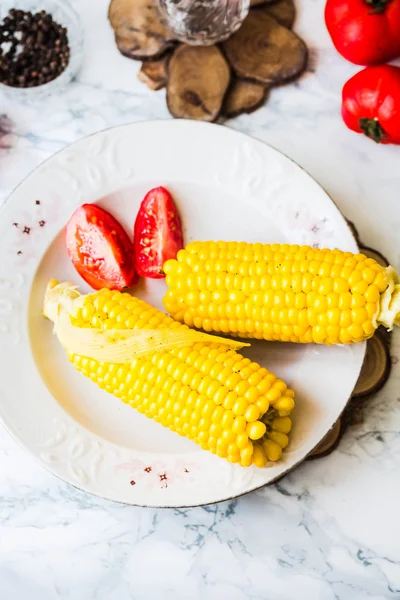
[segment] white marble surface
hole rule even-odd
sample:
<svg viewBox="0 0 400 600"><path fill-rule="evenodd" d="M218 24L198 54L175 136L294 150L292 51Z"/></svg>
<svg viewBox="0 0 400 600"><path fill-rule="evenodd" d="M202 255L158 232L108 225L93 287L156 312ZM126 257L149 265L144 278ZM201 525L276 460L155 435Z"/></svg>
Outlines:
<svg viewBox="0 0 400 600"><path fill-rule="evenodd" d="M95 599L100 600L284 600L289 598L325 600L400 599L400 521L398 513L400 454L400 331L393 336L393 374L382 392L366 401L363 423L347 432L338 448L330 457L305 463L277 484L229 503L187 510L151 510L119 505L92 497L54 478L27 456L5 432L0 429L0 597L5 600ZM323 0L298 0L299 15L295 27L311 47L313 72L307 73L298 84L274 90L268 104L253 115L243 116L226 124L263 140L292 157L321 182L347 217L355 221L364 242L381 250L400 269L400 246L397 236L400 229L400 148L377 145L346 130L339 115L341 85L357 69L340 58L333 50L323 24ZM11 103L0 96L0 111L11 119L12 133L0 138L0 203L25 175L47 157L75 139L113 125L144 119L169 118L162 91L153 93L136 80L137 64L117 54L106 18L107 0L74 0L84 23L86 44L84 63L78 79L62 96L35 107Z"/></svg>

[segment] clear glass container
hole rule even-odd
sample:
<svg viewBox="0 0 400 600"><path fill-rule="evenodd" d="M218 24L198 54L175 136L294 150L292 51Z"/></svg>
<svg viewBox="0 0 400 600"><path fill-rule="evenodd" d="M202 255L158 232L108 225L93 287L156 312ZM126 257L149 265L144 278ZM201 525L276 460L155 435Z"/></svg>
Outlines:
<svg viewBox="0 0 400 600"><path fill-rule="evenodd" d="M167 27L173 32L177 39L191 45L211 45L226 39L238 29L249 12L250 0L158 0L161 17Z"/></svg>
<svg viewBox="0 0 400 600"><path fill-rule="evenodd" d="M0 22L2 22L12 8L25 11L30 11L36 13L43 10L52 15L54 21L67 28L68 41L70 52L70 59L68 64L64 71L54 79L47 83L35 87L23 88L9 86L0 82L0 98L3 95L13 100L24 102L37 102L54 95L59 95L76 75L80 67L83 54L83 35L79 17L67 0L0 0Z"/></svg>

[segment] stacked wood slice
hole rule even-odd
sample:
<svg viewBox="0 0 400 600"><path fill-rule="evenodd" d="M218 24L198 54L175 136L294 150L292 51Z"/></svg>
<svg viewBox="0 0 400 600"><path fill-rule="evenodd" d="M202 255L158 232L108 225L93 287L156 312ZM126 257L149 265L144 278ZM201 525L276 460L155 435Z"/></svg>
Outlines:
<svg viewBox="0 0 400 600"><path fill-rule="evenodd" d="M143 62L138 76L152 91L167 87L167 103L169 110L174 117L210 121L216 121L220 116L231 117L254 111L264 103L271 88L294 80L304 71L307 61L307 46L291 29L295 16L294 0L251 0L252 9L240 29L222 44L207 47L191 46L178 42L160 20L156 0L111 0L108 16L113 29L118 50L126 56Z"/></svg>

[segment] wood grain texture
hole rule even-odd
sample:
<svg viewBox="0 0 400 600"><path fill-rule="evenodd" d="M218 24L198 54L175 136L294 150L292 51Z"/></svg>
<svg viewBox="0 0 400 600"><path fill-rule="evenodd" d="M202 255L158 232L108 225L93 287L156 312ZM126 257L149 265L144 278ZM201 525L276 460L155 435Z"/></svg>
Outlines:
<svg viewBox="0 0 400 600"><path fill-rule="evenodd" d="M202 47L181 44L172 56L169 63L167 90L167 104L172 115L177 118L198 119L211 122L217 119L221 111L222 105L230 80L230 72L229 65L218 47L214 46Z"/></svg>
<svg viewBox="0 0 400 600"><path fill-rule="evenodd" d="M242 26L236 33L223 43L224 52L233 69L238 77L272 85L280 84L299 76L306 66L307 58L307 49L303 41L292 32L278 23L267 11L254 9L249 14Z"/></svg>
<svg viewBox="0 0 400 600"><path fill-rule="evenodd" d="M112 0L109 6L108 17L114 32L116 44L120 52L125 56L139 60L153 59L159 57L170 47L174 40L173 36L160 21L156 4L156 0Z"/></svg>
<svg viewBox="0 0 400 600"><path fill-rule="evenodd" d="M154 61L147 61L143 63L138 74L138 79L147 85L150 89L155 91L161 89L166 86L168 75L167 69L170 56L168 55Z"/></svg>
<svg viewBox="0 0 400 600"><path fill-rule="evenodd" d="M250 113L254 111L264 104L269 89L266 85L254 82L246 81L237 79L232 82L224 102L222 111L224 115L229 118L232 118L244 113Z"/></svg>

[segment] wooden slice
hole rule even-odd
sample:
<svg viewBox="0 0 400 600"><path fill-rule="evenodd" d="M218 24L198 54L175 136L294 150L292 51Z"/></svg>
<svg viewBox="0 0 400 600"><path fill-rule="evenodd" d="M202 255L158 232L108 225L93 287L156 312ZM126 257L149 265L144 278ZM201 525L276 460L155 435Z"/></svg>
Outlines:
<svg viewBox="0 0 400 600"><path fill-rule="evenodd" d="M161 22L158 13L156 0L111 0L108 13L108 17L111 25L114 31L116 44L120 52L127 57L140 60L153 59L162 55L171 45L174 39L172 35Z"/></svg>
<svg viewBox="0 0 400 600"><path fill-rule="evenodd" d="M166 86L167 80L167 69L169 60L169 56L165 56L157 61L147 61L143 63L138 74L138 79L147 85L152 90L158 90Z"/></svg>
<svg viewBox="0 0 400 600"><path fill-rule="evenodd" d="M276 0L250 0L250 5L251 7L258 6L266 4L269 4L275 1Z"/></svg>
<svg viewBox="0 0 400 600"><path fill-rule="evenodd" d="M365 255L369 258L372 258L382 266L386 267L389 266L389 262L382 254L375 250L371 248L363 246L360 247L360 252Z"/></svg>
<svg viewBox="0 0 400 600"><path fill-rule="evenodd" d="M235 80L229 90L224 102L222 111L225 116L229 118L232 118L243 113L251 113L262 105L266 98L268 90L268 86L259 83L241 80Z"/></svg>
<svg viewBox="0 0 400 600"><path fill-rule="evenodd" d="M388 341L378 330L373 337L368 340L367 345L367 350L366 355L360 376L352 395L355 398L366 396L370 394L375 393L381 389L386 382L390 373L391 366L391 362Z"/></svg>
<svg viewBox="0 0 400 600"><path fill-rule="evenodd" d="M313 451L309 457L310 458L319 458L327 455L331 453L336 447L340 439L341 435L341 419L339 419L328 433Z"/></svg>
<svg viewBox="0 0 400 600"><path fill-rule="evenodd" d="M280 25L290 29L293 25L295 18L295 8L293 0L278 0L270 4L267 4L263 9L276 19Z"/></svg>
<svg viewBox="0 0 400 600"><path fill-rule="evenodd" d="M212 122L216 120L221 111L222 104L230 81L230 70L227 62L218 47L214 46L203 47L197 46L190 46L182 44L177 49L170 59L168 71L167 96L167 103L169 110L174 117L200 120Z"/></svg>
<svg viewBox="0 0 400 600"><path fill-rule="evenodd" d="M307 49L303 41L298 38L293 32L282 26L264 10L252 9L241 28L223 43L224 50L231 65L238 77L256 81L267 84L278 84L292 79L300 74L305 69L307 58Z"/></svg>

